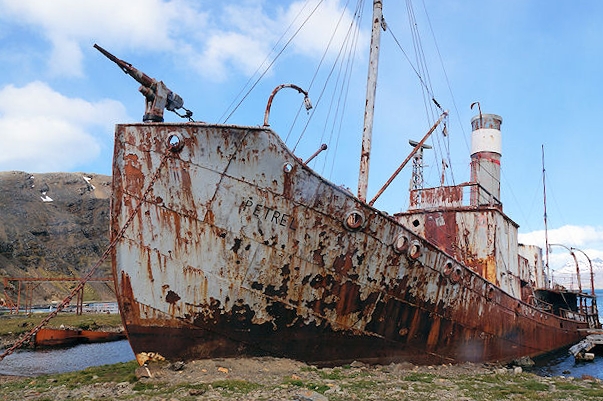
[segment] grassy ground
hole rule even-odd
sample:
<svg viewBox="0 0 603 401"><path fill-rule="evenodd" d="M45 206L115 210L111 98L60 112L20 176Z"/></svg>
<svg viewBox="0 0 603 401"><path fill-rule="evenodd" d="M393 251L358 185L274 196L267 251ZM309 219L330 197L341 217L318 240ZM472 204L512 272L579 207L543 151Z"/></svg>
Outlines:
<svg viewBox="0 0 603 401"><path fill-rule="evenodd" d="M46 327L53 328L58 328L62 325L66 327L70 327L88 330L94 330L100 328L117 328L121 326L121 318L119 314L87 314L77 315L73 313L61 313L49 321ZM0 316L0 337L19 335L29 331L43 320L48 315L44 313L36 313L29 315L6 315Z"/></svg>
<svg viewBox="0 0 603 401"><path fill-rule="evenodd" d="M445 369L429 372L424 370L388 371L385 367L320 369L308 366L300 368L293 372L279 372L277 377L268 378L269 373L256 374L253 378L239 377L232 371L223 378L211 373L211 369L204 369L184 379L172 380L167 374L159 375L157 379L137 379L134 373L137 365L133 362L91 368L78 372L7 381L0 388L0 400L14 400L15 396L33 400L81 399L148 400L195 400L199 399L216 400L325 399L330 401L345 400L425 400L442 401L539 400L543 401L566 400L603 400L603 387L598 380L582 380L560 377L544 378L528 373L515 374L511 373L484 372L465 374ZM309 391L316 396L302 395ZM188 374L186 367L180 376Z"/></svg>

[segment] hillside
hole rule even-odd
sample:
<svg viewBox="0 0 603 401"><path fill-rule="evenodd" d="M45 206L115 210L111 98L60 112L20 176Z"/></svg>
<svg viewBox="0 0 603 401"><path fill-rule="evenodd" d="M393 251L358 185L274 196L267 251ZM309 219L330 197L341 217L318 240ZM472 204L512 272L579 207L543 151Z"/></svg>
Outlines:
<svg viewBox="0 0 603 401"><path fill-rule="evenodd" d="M78 173L57 173L35 174L12 171L0 173L0 277L83 277L98 260L109 244L109 210L111 177L96 174ZM34 286L34 303L62 300L76 284L72 282L55 282L50 284L45 283ZM92 283L85 287L85 300L105 300L114 299L112 284ZM0 298L9 297L14 300L17 294L15 286L10 285L0 294ZM110 262L106 261L95 276L102 277L111 276Z"/></svg>
<svg viewBox="0 0 603 401"><path fill-rule="evenodd" d="M555 282L564 286L569 289L576 290L578 289L576 266L574 262L570 260L561 268L554 273L553 278ZM603 260L599 258L594 258L592 261L594 284L596 289L603 289ZM582 286L583 291L590 292L591 286L591 281L590 266L580 258L579 267Z"/></svg>

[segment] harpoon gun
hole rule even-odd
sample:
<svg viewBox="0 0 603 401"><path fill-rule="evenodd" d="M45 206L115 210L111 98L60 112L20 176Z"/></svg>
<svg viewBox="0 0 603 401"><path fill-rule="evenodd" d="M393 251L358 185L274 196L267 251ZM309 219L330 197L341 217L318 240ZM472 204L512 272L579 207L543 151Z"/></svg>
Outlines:
<svg viewBox="0 0 603 401"><path fill-rule="evenodd" d="M173 112L179 116L191 120L193 112L183 107L184 103L183 99L177 94L170 90L162 81L158 81L148 76L134 67L129 63L116 57L95 43L94 47L109 59L118 65L121 70L132 77L141 84L139 90L146 99L145 113L143 117L143 122L164 122L163 110L166 109ZM182 109L186 112L182 115L175 110Z"/></svg>

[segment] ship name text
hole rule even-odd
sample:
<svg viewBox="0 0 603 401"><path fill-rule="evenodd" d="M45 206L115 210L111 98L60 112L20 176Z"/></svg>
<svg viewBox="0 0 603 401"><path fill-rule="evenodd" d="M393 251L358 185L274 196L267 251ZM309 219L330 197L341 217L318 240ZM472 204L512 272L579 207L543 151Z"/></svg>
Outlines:
<svg viewBox="0 0 603 401"><path fill-rule="evenodd" d="M278 210L276 208L254 202L255 201L250 198L243 201L242 210L249 211L252 215L261 220L270 221L272 224L287 227L292 230L295 230L297 226L295 220L291 215Z"/></svg>

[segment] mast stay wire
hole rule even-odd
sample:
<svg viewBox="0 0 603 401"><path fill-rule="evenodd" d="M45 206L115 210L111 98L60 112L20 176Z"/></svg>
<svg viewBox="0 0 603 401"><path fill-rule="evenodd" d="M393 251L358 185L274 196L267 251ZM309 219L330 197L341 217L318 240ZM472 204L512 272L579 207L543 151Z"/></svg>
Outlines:
<svg viewBox="0 0 603 401"><path fill-rule="evenodd" d="M433 120L437 118L437 113L433 106L439 106L432 94L433 90L427 62L417 21L415 12L411 0L407 0L406 3L409 22L415 54L416 61L418 68L426 83L423 93L425 112L428 120ZM448 137L444 128L443 129L444 139L437 135L432 138L432 142L436 151L433 155L435 162L435 166L428 171L436 170L443 181L445 177L445 165L450 165L449 153L446 151L448 147ZM441 155L442 163L441 167L439 162L438 154ZM448 125L444 122L443 127ZM433 102L429 101L428 96Z"/></svg>
<svg viewBox="0 0 603 401"><path fill-rule="evenodd" d="M360 32L358 27L362 25L361 24L363 14L360 12L357 17L358 21L356 25L356 29L354 33L354 38L349 48L346 65L347 71L344 75L346 77L342 83L342 90L344 101L341 113L339 115L338 126L335 130L335 117L333 121L333 129L330 135L329 142L332 142L333 130L336 132L335 149L331 156L331 168L329 174L330 179L333 173L337 153L345 116L345 112L351 84L351 77L353 70L355 55L358 48L358 41ZM326 167L326 158L324 159L322 172ZM361 10L363 1L359 1L360 10Z"/></svg>
<svg viewBox="0 0 603 401"><path fill-rule="evenodd" d="M333 123L335 123L341 101L345 84L349 80L350 52L354 49L354 45L356 42L358 30L352 31L353 27L359 25L352 22L347 32L345 44L342 48L343 49L342 53L343 55L337 62L339 66L337 75L334 86L335 88L332 94L330 104L329 111L326 120L329 120L332 108L335 102L337 106L333 118ZM325 132L321 133L321 143L324 138ZM336 102L334 101L337 94L339 95ZM355 31L356 35L352 35ZM343 68L344 64L347 68ZM352 39L349 39L351 35ZM343 77L341 76L343 71Z"/></svg>
<svg viewBox="0 0 603 401"><path fill-rule="evenodd" d="M311 11L309 15L304 20L270 62L244 95L243 95L239 101L229 114L224 118L223 123L227 122L259 83L261 80L268 72L278 59L288 47L293 40L299 33L308 21L314 14L324 0L319 0L315 7ZM273 52L300 16L303 11L311 0L306 0L305 4L278 41L273 48L249 79L221 117L220 116L220 121L244 90L249 84L252 78L257 74Z"/></svg>
<svg viewBox="0 0 603 401"><path fill-rule="evenodd" d="M435 35L429 14L424 0L422 2L424 11L438 57L444 76L449 93L451 97L452 103L457 119L467 151L471 150L467 138L467 134L461 119L460 114L452 88L444 63L437 41ZM454 183L454 177L451 169L452 182ZM450 158L449 152L448 157Z"/></svg>
<svg viewBox="0 0 603 401"><path fill-rule="evenodd" d="M391 27L387 29L398 48L402 53L421 84L427 118L432 120L436 120L436 115L440 113L435 111L434 106L441 112L445 111L437 101L433 92L430 77L426 66L425 55L422 48L420 36L418 33L417 23L411 3L407 1L407 11L409 18L409 24L412 35L413 43L415 50L415 55L417 59L417 67L404 49ZM435 136L437 141L438 151L443 155L447 155L448 165L450 165L450 157L447 145L443 147L447 149L443 152L439 136ZM446 134L447 128L447 124L445 121L443 129L447 139L450 138ZM439 164L436 162L436 167L439 172Z"/></svg>
<svg viewBox="0 0 603 401"><path fill-rule="evenodd" d="M315 70L313 75L308 86L307 92L310 92L315 82L319 72L325 60L332 43L335 37L337 31L345 13L346 6L344 7L342 12L328 42L327 46L322 55L319 63ZM284 141L287 142L293 129L294 124L293 123ZM306 129L304 128L295 146L298 144ZM301 104L296 115L296 120L302 108ZM317 104L319 103L316 103L314 109L315 111ZM349 4L349 0L345 5ZM339 54L337 58L339 60ZM335 63L338 61L336 59ZM295 150L295 147L292 149Z"/></svg>
<svg viewBox="0 0 603 401"><path fill-rule="evenodd" d="M429 119L429 106L431 106L431 111L433 114L433 107L427 99L425 95L429 95L430 99L437 108L441 109L434 96L429 75L427 71L425 57L422 47L417 24L412 6L411 1L407 0L407 6L409 17L410 28L413 33L413 41L417 58L418 68L413 67L423 87L424 93L424 99L427 115ZM432 37L446 81L447 85L451 95L454 108L460 123L460 114L456 105L450 84L429 16L424 1L423 6ZM447 133L447 129L445 124L443 131L446 140L442 141L436 134L437 148L442 156L442 160L447 160L449 166L451 166L450 147L450 137ZM460 247L459 251L461 259L465 259L466 255L467 243L464 247ZM396 42L408 61L412 67L412 62L402 48L396 38ZM453 169L448 169L453 186L455 184ZM462 124L460 124L466 146L469 148L464 130ZM459 223L461 227L467 227L467 223L463 217ZM423 79L419 70L424 70L426 79ZM436 164L436 169L440 170L435 154ZM442 171L442 178L445 178L445 171ZM392 32L390 28L390 33L394 36ZM442 169L446 168L443 164Z"/></svg>
<svg viewBox="0 0 603 401"><path fill-rule="evenodd" d="M341 61L344 47L342 47L338 53L336 58L325 80L325 82L319 95L314 107L310 113L310 116L307 120L292 150L295 151L306 131L318 107L317 107L321 102L328 86L328 84L332 77L336 67ZM331 45L334 37L337 31L337 29L345 13L346 8L343 8L343 10L337 25L333 32L328 45L324 52L320 62L310 83L310 88L314 86L315 80ZM355 26L354 22L356 17L354 17L351 22L347 32L345 42L349 43L350 34ZM362 7L358 7L355 12L355 16L358 14ZM359 0L357 5L361 4L365 0Z"/></svg>

